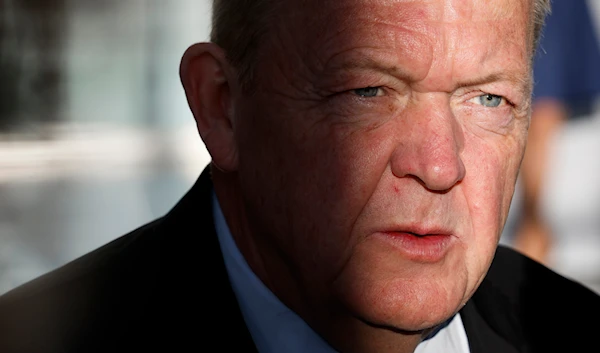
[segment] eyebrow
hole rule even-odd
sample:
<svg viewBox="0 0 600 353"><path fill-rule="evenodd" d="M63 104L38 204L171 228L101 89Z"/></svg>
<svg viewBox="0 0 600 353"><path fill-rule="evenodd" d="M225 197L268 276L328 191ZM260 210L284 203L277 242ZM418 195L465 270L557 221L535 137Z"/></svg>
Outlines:
<svg viewBox="0 0 600 353"><path fill-rule="evenodd" d="M483 77L472 80L469 80L461 82L457 85L457 88L471 87L500 81L509 82L516 86L522 94L526 95L532 93L532 80L529 75L524 77L520 75L504 72L498 73L493 73Z"/></svg>
<svg viewBox="0 0 600 353"><path fill-rule="evenodd" d="M403 68L403 67L384 60L378 60L368 55L362 55L354 55L350 58L346 58L343 60L335 61L328 60L321 70L328 75L333 73L337 73L341 71L364 70L370 70L392 76L400 80L408 82L413 82L418 80L411 73Z"/></svg>
<svg viewBox="0 0 600 353"><path fill-rule="evenodd" d="M384 63L378 61L368 55L353 55L351 59L344 60L340 63L335 63L331 65L330 60L323 66L328 70L333 69L337 70L366 69L370 69L382 72L402 78L411 79L411 75L400 67L392 64Z"/></svg>

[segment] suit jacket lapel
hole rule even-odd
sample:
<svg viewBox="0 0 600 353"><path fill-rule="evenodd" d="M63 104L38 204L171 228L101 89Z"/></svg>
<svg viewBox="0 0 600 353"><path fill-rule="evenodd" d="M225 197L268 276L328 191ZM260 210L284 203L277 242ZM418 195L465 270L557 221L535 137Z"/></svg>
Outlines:
<svg viewBox="0 0 600 353"><path fill-rule="evenodd" d="M470 350L471 353L519 353L519 350L510 342L503 337L491 327L481 314L473 301L469 301L460 312L462 321L468 338Z"/></svg>
<svg viewBox="0 0 600 353"><path fill-rule="evenodd" d="M186 293L179 294L179 298L184 304L186 300L199 303L199 310L189 308L191 321L200 321L201 332L198 332L201 343L213 342L223 351L257 352L256 348L247 327L230 283L214 225L212 207L212 182L208 166L203 172L195 184L176 206L162 219L157 231L166 236L163 252L174 266L169 266L170 270L180 268L179 275L171 273L164 274L176 281L197 282L197 288ZM187 275L192 278L179 278Z"/></svg>

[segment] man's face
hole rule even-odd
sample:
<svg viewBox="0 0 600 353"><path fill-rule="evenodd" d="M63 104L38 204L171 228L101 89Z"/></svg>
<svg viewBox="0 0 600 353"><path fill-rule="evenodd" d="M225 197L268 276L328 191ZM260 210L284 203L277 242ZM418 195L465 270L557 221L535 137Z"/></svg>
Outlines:
<svg viewBox="0 0 600 353"><path fill-rule="evenodd" d="M434 326L455 313L471 297L489 267L507 215L525 144L529 113L529 62L531 47L527 25L529 9L528 1L473 0L385 1L361 0L287 3L264 40L256 69L255 94L237 96L234 126L239 154L239 177L248 212L248 228L256 237L259 256L266 265L261 278L293 308L301 312L334 303L350 316L367 323L412 331Z"/></svg>

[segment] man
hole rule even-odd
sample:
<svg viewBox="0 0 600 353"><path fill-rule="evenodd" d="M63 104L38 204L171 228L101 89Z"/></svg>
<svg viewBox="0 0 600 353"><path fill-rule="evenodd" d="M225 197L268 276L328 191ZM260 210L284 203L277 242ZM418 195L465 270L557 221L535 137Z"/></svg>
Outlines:
<svg viewBox="0 0 600 353"><path fill-rule="evenodd" d="M593 343L600 300L593 292L510 250L496 246L507 215L527 135L531 82L531 57L548 2L529 0L478 0L384 1L366 0L215 1L213 42L193 45L183 56L180 75L200 134L212 158L211 165L181 202L167 215L62 268L5 295L0 301L1 352L64 352L165 350L291 352L539 352L557 348L577 350Z"/></svg>

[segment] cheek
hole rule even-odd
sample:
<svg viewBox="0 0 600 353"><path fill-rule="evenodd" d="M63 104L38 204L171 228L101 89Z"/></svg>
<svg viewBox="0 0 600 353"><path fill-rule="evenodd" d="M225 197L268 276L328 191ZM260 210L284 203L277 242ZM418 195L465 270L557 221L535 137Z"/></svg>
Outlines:
<svg viewBox="0 0 600 353"><path fill-rule="evenodd" d="M250 210L262 210L251 215L260 221L261 230L277 241L277 246L303 266L311 267L300 272L314 274L317 269L323 276L336 272L338 267L346 261L356 240L352 234L355 221L375 188L387 163L385 142L390 140L377 131L346 124L330 124L324 119L313 116L254 114L263 118L245 122L241 130L250 132L240 138L240 179L245 182L244 189L249 193Z"/></svg>
<svg viewBox="0 0 600 353"><path fill-rule="evenodd" d="M475 236L484 232L489 233L486 229L495 229L494 241L498 240L507 216L515 185L519 166L523 150L523 145L520 141L503 136L502 142L484 143L478 137L474 137L478 143L465 143L471 150L465 150L465 164L467 168L466 179L464 183L465 191L471 214Z"/></svg>
<svg viewBox="0 0 600 353"><path fill-rule="evenodd" d="M386 147L384 141L389 141L375 132L356 131L346 128L334 127L324 134L322 140L311 139L311 143L305 144L306 148L298 152L307 167L297 171L295 178L302 191L294 201L297 207L302 207L306 218L303 223L307 225L313 224L309 237L315 237L313 244L320 245L311 249L319 260L331 264L344 264L358 240L354 228L357 219L373 194L387 166Z"/></svg>

